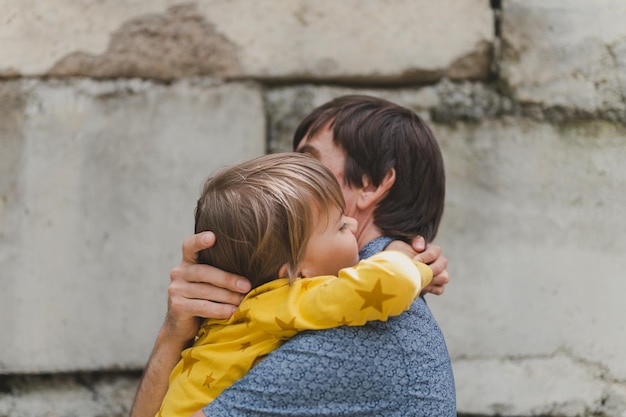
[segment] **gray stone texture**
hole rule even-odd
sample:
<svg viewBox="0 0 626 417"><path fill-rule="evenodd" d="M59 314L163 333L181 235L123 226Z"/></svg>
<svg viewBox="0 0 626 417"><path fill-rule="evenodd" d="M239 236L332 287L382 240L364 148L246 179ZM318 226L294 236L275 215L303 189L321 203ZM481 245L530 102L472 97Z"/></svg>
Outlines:
<svg viewBox="0 0 626 417"><path fill-rule="evenodd" d="M359 89L308 86L275 88L268 92L266 101L270 114L270 146L276 150L290 150L292 133L301 118L316 106L342 94L369 94L382 97L413 109L430 123L442 147L447 173L446 210L437 241L451 262L449 268L453 280L443 297L428 297L446 336L455 368L459 411L482 415L596 415L621 416L626 414L626 353L614 347L626 344L626 305L620 301L626 285L620 278L626 265L626 242L622 236L626 226L625 205L626 171L622 166L626 156L626 126L605 121L565 121L558 124L526 117L494 115L512 111L506 98L499 98L492 89L470 83L453 84L448 81L418 89Z"/></svg>
<svg viewBox="0 0 626 417"><path fill-rule="evenodd" d="M535 0L504 0L503 4L502 21L502 60L500 65L502 80L516 100L523 103L534 103L546 107L553 107L579 116L611 118L624 122L626 111L626 13L626 2L618 0L586 1L577 0L551 1Z"/></svg>
<svg viewBox="0 0 626 417"><path fill-rule="evenodd" d="M484 118L521 113L520 109L506 97L496 92L493 87L481 83L465 82L454 83L446 78L434 85L412 88L372 88L368 89L328 86L300 85L296 87L279 87L268 89L266 93L266 103L269 125L269 149L274 152L292 150L292 136L300 121L314 108L325 103L335 97L347 94L361 94L378 96L410 108L428 122L437 122L446 124L461 121L479 122Z"/></svg>
<svg viewBox="0 0 626 417"><path fill-rule="evenodd" d="M165 311L168 270L179 261L181 239L193 231L193 213L203 180L216 168L265 153L265 121L259 88L245 84L215 84L209 80L182 81L167 87L139 81L97 83L83 80L68 82L17 81L1 84L0 101L11 107L11 112L0 114L3 149L0 158L2 177L0 188L0 268L2 272L0 316L14 318L0 321L0 373L64 372L81 370L138 369L144 364Z"/></svg>
<svg viewBox="0 0 626 417"><path fill-rule="evenodd" d="M28 3L3 0L7 14L6 25L0 27L0 75L116 77L138 77L164 80L200 75L277 80L341 80L353 82L386 82L395 83L435 80L445 76L457 79L484 79L489 73L493 44L493 16L487 0L441 0L435 3L425 0L346 0L339 2L332 0L285 0L263 1L237 0L224 1L208 0L185 4L169 0L143 0L128 2L119 0L86 4L67 0L56 0L54 6L48 2Z"/></svg>
<svg viewBox="0 0 626 417"><path fill-rule="evenodd" d="M235 46L216 31L214 27L203 18L192 4L169 8L166 13L143 16L129 20L113 33L105 53L97 56L81 52L76 52L66 56L58 62L48 71L48 75L59 77L82 75L97 78L126 77L137 77L166 80L199 75L235 75L240 72Z"/></svg>
<svg viewBox="0 0 626 417"><path fill-rule="evenodd" d="M460 410L467 412L494 415L595 415L626 416L626 350L615 347L626 345L626 306L623 302L626 243L623 232L626 228L625 206L626 172L622 164L626 157L626 126L599 121L555 125L516 118L503 118L498 120L486 120L476 125L434 126L445 156L447 180L446 211L438 239L452 261L450 271L455 280L444 297L431 299L431 306L443 329L453 358Z"/></svg>
<svg viewBox="0 0 626 417"><path fill-rule="evenodd" d="M36 1L0 0L0 322L0 416L127 416L140 370L146 360L166 310L168 273L180 260L180 243L193 229L193 211L202 181L215 168L264 153L289 150L294 127L313 108L339 95L353 93L378 95L413 109L433 127L445 157L448 189L444 219L436 242L443 247L452 278L443 297L427 297L448 341L456 378L459 415L492 416L626 417L626 309L625 305L626 201L626 2L619 0L503 0L501 10L492 10L488 0L262 0L232 0Z"/></svg>
<svg viewBox="0 0 626 417"><path fill-rule="evenodd" d="M7 417L71 417L75 416L128 417L139 379L137 373L99 373L97 374L64 374L42 375L21 375L1 377L0 382L0 416Z"/></svg>

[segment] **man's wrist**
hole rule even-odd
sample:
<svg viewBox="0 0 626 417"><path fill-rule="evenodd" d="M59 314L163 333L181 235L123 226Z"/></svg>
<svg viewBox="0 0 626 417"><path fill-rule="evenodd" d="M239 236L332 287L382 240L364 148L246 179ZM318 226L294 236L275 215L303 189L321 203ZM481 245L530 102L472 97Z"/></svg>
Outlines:
<svg viewBox="0 0 626 417"><path fill-rule="evenodd" d="M197 330L191 332L187 331L183 331L170 321L166 319L157 336L156 345L167 345L174 349L178 349L179 352L188 347L191 346L194 340Z"/></svg>

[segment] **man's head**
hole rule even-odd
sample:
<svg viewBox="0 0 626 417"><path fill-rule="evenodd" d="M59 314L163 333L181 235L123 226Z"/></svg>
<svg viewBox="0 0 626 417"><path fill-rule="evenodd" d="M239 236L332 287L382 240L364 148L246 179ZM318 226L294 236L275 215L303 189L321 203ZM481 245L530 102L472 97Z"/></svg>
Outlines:
<svg viewBox="0 0 626 417"><path fill-rule="evenodd" d="M338 179L347 202L347 214L355 216L350 210L353 205L358 210L367 203L359 203L358 190L378 190L374 197L373 222L383 235L395 237L407 241L420 234L428 243L434 239L443 213L445 190L445 177L443 160L439 146L430 129L413 111L382 99L368 96L351 95L337 98L317 108L304 119L294 133L293 149L311 153L328 167ZM332 140L331 146L328 140L329 136Z"/></svg>
<svg viewBox="0 0 626 417"><path fill-rule="evenodd" d="M262 156L221 170L207 180L196 208L195 219L195 233L212 230L217 236L215 246L199 253L199 263L209 264L230 272L249 277L254 288L282 276L294 278L298 275L329 273L335 276L339 269L354 265L358 260L356 240L350 230L339 230L346 221L342 216L344 201L336 179L326 167L310 156L296 153L285 153ZM314 256L325 250L332 250L334 244L341 262L335 271L320 270Z"/></svg>

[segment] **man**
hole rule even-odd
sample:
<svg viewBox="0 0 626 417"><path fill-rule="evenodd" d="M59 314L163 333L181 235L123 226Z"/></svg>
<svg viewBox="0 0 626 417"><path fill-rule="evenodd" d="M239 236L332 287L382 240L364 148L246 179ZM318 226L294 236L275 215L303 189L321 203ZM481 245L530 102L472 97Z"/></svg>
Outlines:
<svg viewBox="0 0 626 417"><path fill-rule="evenodd" d="M346 327L298 335L271 354L206 408L207 415L291 415L452 416L456 415L454 380L445 341L424 300L421 296L407 313L385 323L371 323L362 327ZM340 182L346 202L345 214L358 220L357 239L362 259L386 248L398 248L420 235L413 245L419 249L434 238L443 212L445 180L440 150L429 128L410 110L386 101L366 96L345 96L334 100L314 110L301 124L294 137L294 149L312 154L330 169ZM137 417L154 415L167 388L167 377L180 356L180 352L193 339L201 317L221 318L230 316L249 287L247 280L195 263L196 252L213 244L214 236L210 233L188 238L183 245L183 262L171 272L168 315L161 330L138 392L132 415ZM430 264L435 278L429 292L441 293L448 280L447 261L436 246L430 244L419 259Z"/></svg>

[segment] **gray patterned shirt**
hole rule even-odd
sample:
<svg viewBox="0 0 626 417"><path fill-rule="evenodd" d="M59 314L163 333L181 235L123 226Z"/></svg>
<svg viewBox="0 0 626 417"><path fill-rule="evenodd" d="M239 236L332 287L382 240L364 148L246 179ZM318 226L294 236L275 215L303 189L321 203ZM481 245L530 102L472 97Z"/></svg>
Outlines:
<svg viewBox="0 0 626 417"><path fill-rule="evenodd" d="M320 331L306 331L295 336L257 365L242 379L238 381L202 410L209 417L236 416L393 416L456 417L456 409L454 380L449 356L443 335L423 297L419 297L406 312L385 322L375 321L361 327L341 327ZM360 252L361 259L366 258L384 249L393 239L384 237L369 242Z"/></svg>

